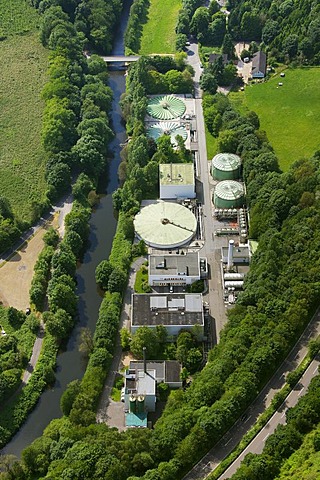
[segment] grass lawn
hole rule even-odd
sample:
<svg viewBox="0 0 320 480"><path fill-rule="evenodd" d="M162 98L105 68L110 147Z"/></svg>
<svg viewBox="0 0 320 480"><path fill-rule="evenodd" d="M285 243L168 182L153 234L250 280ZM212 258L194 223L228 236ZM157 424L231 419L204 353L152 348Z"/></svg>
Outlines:
<svg viewBox="0 0 320 480"><path fill-rule="evenodd" d="M146 293L146 291L143 287L148 281L148 268L144 263L136 273L136 277L134 287L135 292L138 293Z"/></svg>
<svg viewBox="0 0 320 480"><path fill-rule="evenodd" d="M310 157L320 146L320 68L301 68L299 69L286 69L284 79L278 75L266 82L247 87L242 94L245 106L257 113L260 119L261 129L266 131L268 138L278 157L281 169L286 172L293 162L303 157ZM283 86L278 86L279 82L283 82Z"/></svg>
<svg viewBox="0 0 320 480"><path fill-rule="evenodd" d="M47 57L48 53L40 44L37 30L32 33L8 36L1 44L0 127L0 191L2 195L8 198L15 214L18 218L30 221L32 217L32 205L43 200L46 187L44 175L45 167L45 154L41 141L42 115L45 103L41 100L41 91L47 79L46 73L48 66ZM0 0L0 12L6 17L4 4L9 10L19 3L23 8L23 13L28 24L29 9L23 0L11 0L7 2Z"/></svg>
<svg viewBox="0 0 320 480"><path fill-rule="evenodd" d="M147 23L143 27L141 42L140 54L165 53L175 53L175 46L176 36L175 29L179 10L182 8L182 0L150 0L150 4Z"/></svg>
<svg viewBox="0 0 320 480"><path fill-rule="evenodd" d="M217 140L208 130L206 126L205 127L206 145L207 153L207 157L210 161L217 152Z"/></svg>
<svg viewBox="0 0 320 480"><path fill-rule="evenodd" d="M14 34L19 34L31 31L34 31L35 28L40 25L40 17L35 8L32 8L27 0L0 0L0 36L2 37Z"/></svg>

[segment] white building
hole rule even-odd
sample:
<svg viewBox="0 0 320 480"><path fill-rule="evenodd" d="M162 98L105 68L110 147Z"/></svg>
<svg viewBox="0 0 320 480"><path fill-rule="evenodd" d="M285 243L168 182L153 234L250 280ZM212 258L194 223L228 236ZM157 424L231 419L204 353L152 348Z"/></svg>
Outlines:
<svg viewBox="0 0 320 480"><path fill-rule="evenodd" d="M189 285L198 280L200 280L200 264L198 252L188 252L182 255L183 249L180 253L176 253L163 255L149 255L149 286L166 286L168 285L179 286Z"/></svg>
<svg viewBox="0 0 320 480"><path fill-rule="evenodd" d="M131 303L132 307L131 314L131 333L134 334L139 327L146 326L154 329L159 325L163 325L166 329L169 336L177 336L181 330L192 330L192 326L199 325L202 329L203 335L204 320L202 294L182 294L133 294Z"/></svg>
<svg viewBox="0 0 320 480"><path fill-rule="evenodd" d="M178 163L174 164L159 164L160 199L196 198L195 188L194 167L192 163Z"/></svg>

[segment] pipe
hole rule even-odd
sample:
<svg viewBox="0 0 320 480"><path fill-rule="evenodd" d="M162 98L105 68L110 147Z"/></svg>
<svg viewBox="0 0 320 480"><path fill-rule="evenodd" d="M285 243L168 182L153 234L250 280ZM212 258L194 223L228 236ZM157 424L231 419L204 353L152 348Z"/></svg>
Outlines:
<svg viewBox="0 0 320 480"><path fill-rule="evenodd" d="M229 240L228 256L227 263L227 271L230 271L232 269L233 265L233 256L234 240L230 239L232 240Z"/></svg>

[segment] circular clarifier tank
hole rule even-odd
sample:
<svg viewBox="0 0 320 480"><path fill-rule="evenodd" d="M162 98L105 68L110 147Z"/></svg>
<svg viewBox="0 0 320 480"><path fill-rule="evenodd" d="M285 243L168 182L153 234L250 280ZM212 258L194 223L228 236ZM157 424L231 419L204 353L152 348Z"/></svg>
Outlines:
<svg viewBox="0 0 320 480"><path fill-rule="evenodd" d="M193 213L187 208L179 204L170 202L161 202L161 201L142 208L140 212L135 216L134 223L135 232L140 239L144 240L147 245L155 248L166 249L178 247L185 244L192 239L196 232L197 225L197 221Z"/></svg>
<svg viewBox="0 0 320 480"><path fill-rule="evenodd" d="M175 145L177 144L176 139L177 134L182 137L184 141L187 139L187 131L184 125L179 124L174 122L162 122L150 126L147 131L147 135L157 141L161 136L165 134L170 136L171 143Z"/></svg>
<svg viewBox="0 0 320 480"><path fill-rule="evenodd" d="M170 120L181 117L184 113L186 109L186 105L182 100L177 97L173 95L163 95L161 96L157 96L149 99L147 110L148 115L154 118L161 120Z"/></svg>

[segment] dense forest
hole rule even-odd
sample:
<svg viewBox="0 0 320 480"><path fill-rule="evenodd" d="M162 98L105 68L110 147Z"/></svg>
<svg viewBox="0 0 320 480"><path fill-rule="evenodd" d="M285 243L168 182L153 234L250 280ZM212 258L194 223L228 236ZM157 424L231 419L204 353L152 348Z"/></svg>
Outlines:
<svg viewBox="0 0 320 480"><path fill-rule="evenodd" d="M195 0L186 0L180 13L176 30L178 35L177 42L177 47L182 49L189 33L196 36L201 44L221 49L221 53L227 53L232 60L233 48L232 41L240 41L253 42L256 50L258 42L261 49L265 49L269 56L269 63L280 62L290 62L294 61L304 64L319 65L320 59L320 6L317 1L309 0L287 0L283 1L253 0L228 0L227 7L230 13L227 20L226 14L221 11L216 1L211 0L208 8L202 6L202 2Z"/></svg>

